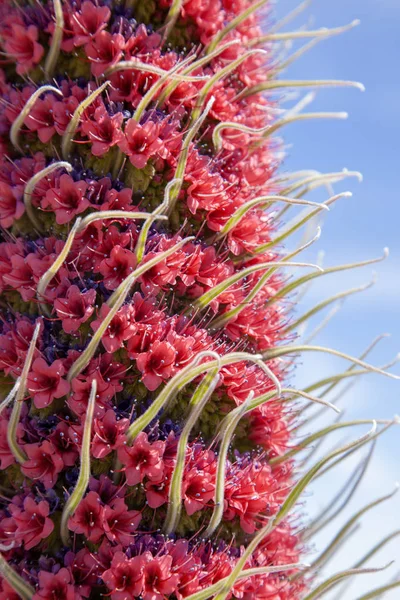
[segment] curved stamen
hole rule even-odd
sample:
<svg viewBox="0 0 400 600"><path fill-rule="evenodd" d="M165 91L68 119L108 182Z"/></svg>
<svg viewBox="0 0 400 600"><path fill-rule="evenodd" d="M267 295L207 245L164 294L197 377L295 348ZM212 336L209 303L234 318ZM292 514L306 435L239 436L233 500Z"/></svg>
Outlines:
<svg viewBox="0 0 400 600"><path fill-rule="evenodd" d="M168 72L149 63L145 63L136 59L132 59L127 61L121 61L107 69L104 76L108 77L114 73L125 70L135 70L142 71L162 76L168 73ZM193 82L208 80L208 76L191 76L175 73L171 77L180 81Z"/></svg>
<svg viewBox="0 0 400 600"><path fill-rule="evenodd" d="M73 139L78 127L80 119L83 113L98 96L102 94L105 89L110 85L110 81L106 81L81 102L75 110L65 132L62 137L61 148L64 159L67 159L70 155Z"/></svg>
<svg viewBox="0 0 400 600"><path fill-rule="evenodd" d="M310 263L303 263L279 261L271 261L269 262L256 264L237 272L220 283L210 290L206 292L193 302L193 308L201 310L205 308L214 300L237 282L251 274L261 270L269 269L273 267L279 268L280 267L303 267L316 269L320 272L324 271L317 265Z"/></svg>
<svg viewBox="0 0 400 600"><path fill-rule="evenodd" d="M155 220L169 220L165 213L168 211L170 200L170 194L173 187L182 185L182 180L172 179L167 185L165 189L163 202L154 210L146 220L141 229L135 248L135 254L139 265L143 258L148 235L150 228Z"/></svg>
<svg viewBox="0 0 400 600"><path fill-rule="evenodd" d="M334 28L321 28L317 30L304 30L279 33L272 33L264 35L250 41L249 46L257 45L261 43L272 42L279 42L289 40L301 39L319 37L329 37L342 34L352 29L360 24L360 19L356 19L346 25Z"/></svg>
<svg viewBox="0 0 400 600"><path fill-rule="evenodd" d="M32 204L32 197L35 188L41 180L49 175L56 170L62 168L70 172L74 169L70 163L63 161L59 161L51 164L34 175L28 181L25 186L23 199L27 214L32 224L40 231L42 231L42 225L35 216Z"/></svg>
<svg viewBox="0 0 400 600"><path fill-rule="evenodd" d="M241 11L239 15L230 21L221 31L217 33L205 49L205 53L208 54L214 51L220 42L232 31L233 31L250 16L264 6L269 0L259 0L251 5L246 9Z"/></svg>
<svg viewBox="0 0 400 600"><path fill-rule="evenodd" d="M174 179L177 183L170 188L168 213L170 216L173 211L180 192L184 176L191 143L205 120L215 101L215 97L211 97L206 106L202 114L198 116L194 122L190 126L184 138L181 150L174 175Z"/></svg>
<svg viewBox="0 0 400 600"><path fill-rule="evenodd" d="M219 47L213 52L198 59L189 66L182 71L182 75L187 75L195 70L199 69L221 54L227 49L239 43L239 40L231 40L231 41ZM159 98L157 102L158 106L162 106L165 101L174 91L178 86L180 82L178 81L173 81L162 91Z"/></svg>
<svg viewBox="0 0 400 600"><path fill-rule="evenodd" d="M301 452L311 444L319 439L324 438L329 434L343 428L353 427L359 425L370 424L374 422L385 425L393 421L385 421L368 419L366 420L354 420L352 421L335 423L324 428L312 434L296 444L296 446L284 454L270 459L270 464L276 465L288 460L300 452Z"/></svg>
<svg viewBox="0 0 400 600"><path fill-rule="evenodd" d="M239 576L238 580L262 574L272 573L297 569L304 569L308 568L308 565L303 563L293 563L295 564L290 564L262 567L257 567L243 570ZM221 589L227 581L227 576L216 583L210 586L205 589L186 597L185 600L207 600Z"/></svg>
<svg viewBox="0 0 400 600"><path fill-rule="evenodd" d="M220 356L216 353L210 352L210 356L214 357L219 365L206 374L193 395L189 404L190 413L180 436L178 444L175 467L172 475L169 492L168 508L164 526L164 532L168 535L174 532L179 521L182 507L182 485L185 463L187 446L192 429L196 424L205 406L220 380Z"/></svg>
<svg viewBox="0 0 400 600"><path fill-rule="evenodd" d="M361 261L357 263L353 263L322 269L319 272L310 274L297 279L291 282L285 286L265 303L265 306L271 306L279 299L285 297L300 286L320 276L326 275L352 269L366 266L380 262L386 259L388 255L388 251L385 247L382 257L365 261Z"/></svg>
<svg viewBox="0 0 400 600"><path fill-rule="evenodd" d="M316 600L333 588L345 579L359 575L366 574L377 573L382 571L386 569L392 565L393 561L382 567L370 568L354 569L350 569L337 573L326 580L319 585L306 596L305 595L304 600Z"/></svg>
<svg viewBox="0 0 400 600"><path fill-rule="evenodd" d="M55 15L55 26L50 46L49 52L46 58L44 69L46 78L49 79L53 76L53 73L57 63L59 55L63 36L64 24L64 19L61 0L53 0L54 11Z"/></svg>
<svg viewBox="0 0 400 600"><path fill-rule="evenodd" d="M74 513L85 493L90 479L90 451L92 424L95 405L96 401L97 385L97 381L94 377L92 381L84 425L82 443L80 457L80 467L78 479L75 487L64 507L61 520L60 529L60 533L61 539L64 545L68 545L69 541L69 537L68 520Z"/></svg>
<svg viewBox="0 0 400 600"><path fill-rule="evenodd" d="M39 88L32 94L19 114L14 121L11 127L10 132L10 140L17 151L23 152L19 144L19 134L23 124L25 120L29 114L34 105L41 95L46 92L52 92L61 96L64 94L57 88L51 85L44 85Z"/></svg>
<svg viewBox="0 0 400 600"><path fill-rule="evenodd" d="M109 211L98 211L91 213L84 218L78 217L75 222L70 232L62 250L50 268L44 273L39 282L37 288L37 296L39 299L43 298L46 290L51 280L55 277L68 255L76 235L82 232L88 226L92 223L98 220L113 219L144 219L147 221L153 215L145 212L134 212L118 210L111 210ZM168 218L163 215L155 215L152 220L165 220Z"/></svg>
<svg viewBox="0 0 400 600"><path fill-rule="evenodd" d="M225 77L230 74L246 60L254 54L267 54L265 50L261 49L249 50L244 54L216 72L206 83L199 92L195 106L192 111L191 118L191 123L195 122L199 117L203 105L209 93L211 93L213 86Z"/></svg>
<svg viewBox="0 0 400 600"><path fill-rule="evenodd" d="M28 457L18 443L17 438L17 430L20 419L24 396L26 388L28 373L29 373L41 326L41 318L36 323L32 338L28 349L19 381L19 385L16 392L15 399L7 430L7 439L8 445L15 459L22 465Z"/></svg>
<svg viewBox="0 0 400 600"><path fill-rule="evenodd" d="M237 97L237 99L243 99L260 93L288 88L303 88L305 87L310 88L339 87L350 87L358 89L361 91L365 91L364 85L360 82L340 80L270 80L265 82L255 85L242 91Z"/></svg>
<svg viewBox="0 0 400 600"><path fill-rule="evenodd" d="M174 398L179 391L196 378L206 372L217 367L219 364L215 359L199 365L198 362L209 355L208 351L204 351L199 353L188 366L179 371L172 379L168 381L164 388L143 415L142 415L132 423L128 429L127 434L128 443L132 443L139 433L156 417L160 410ZM220 357L220 364L224 366L244 361L258 362L262 356L241 352L232 352Z"/></svg>
<svg viewBox="0 0 400 600"><path fill-rule="evenodd" d="M302 213L297 217L295 218L293 223L289 223L285 230L271 241L261 245L255 251L256 254L262 253L269 249L274 247L282 242L308 222L320 213L323 208L328 207L339 199L352 197L352 192L342 192L331 197L322 204L319 204L317 208L310 212Z"/></svg>
<svg viewBox="0 0 400 600"><path fill-rule="evenodd" d="M165 42L168 39L169 35L174 27L176 22L179 17L183 4L183 0L173 0L165 20L165 25L163 26L163 30L162 37Z"/></svg>

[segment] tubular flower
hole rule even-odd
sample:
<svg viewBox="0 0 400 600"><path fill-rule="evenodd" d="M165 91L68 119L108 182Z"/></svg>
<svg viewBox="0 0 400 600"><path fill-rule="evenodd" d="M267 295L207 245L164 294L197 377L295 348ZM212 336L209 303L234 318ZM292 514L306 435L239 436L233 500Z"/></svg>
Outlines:
<svg viewBox="0 0 400 600"><path fill-rule="evenodd" d="M334 429L328 428L307 438L296 436L310 407L319 402L318 410L337 409L324 396L316 398L309 393L331 381L321 381L302 392L287 385L297 355L304 350L335 351L298 343L296 331L305 318L293 316L294 292L313 278L345 267L324 270L296 256L311 243L288 253L284 241L341 196L318 205L306 196L316 185L329 186L350 174L280 174L280 146L273 132L298 117L302 103L282 111L269 91L290 85L276 76L281 55L275 51L282 34L260 28L274 19L267 2L248 0L159 0L138 2L45 0L41 2L3 0L0 4L1 88L0 121L0 313L0 600L94 600L103 596L116 600L309 600L320 595L316 578L325 555L310 566L301 562L323 518L308 526L297 502L308 481L336 458L372 440L381 430L334 451L307 472L296 455ZM333 387L343 378L379 369L337 351L354 364L331 382ZM297 211L300 204L306 209L286 227L286 211ZM328 35L327 31L300 31L304 37ZM292 88L314 84L292 81Z"/></svg>

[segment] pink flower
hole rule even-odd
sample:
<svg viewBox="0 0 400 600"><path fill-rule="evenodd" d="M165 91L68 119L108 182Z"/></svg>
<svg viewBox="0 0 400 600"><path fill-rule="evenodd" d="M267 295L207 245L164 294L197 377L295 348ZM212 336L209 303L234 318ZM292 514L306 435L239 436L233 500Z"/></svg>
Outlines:
<svg viewBox="0 0 400 600"><path fill-rule="evenodd" d="M172 574L172 556L165 555L160 557L156 557L145 564L144 571L144 586L142 594L144 600L164 600L166 596L175 592L179 579L179 574Z"/></svg>
<svg viewBox="0 0 400 600"><path fill-rule="evenodd" d="M132 446L124 446L118 450L118 458L124 464L126 478L128 485L135 485L143 481L145 477L151 480L157 480L162 475L163 465L162 457L165 447L165 443L160 441L152 443L148 441L147 433L141 432L134 441Z"/></svg>
<svg viewBox="0 0 400 600"><path fill-rule="evenodd" d="M57 480L58 474L62 471L64 464L62 457L60 456L51 442L44 440L42 443L26 444L24 448L28 458L21 467L23 474L33 480L41 481L47 489L53 488Z"/></svg>
<svg viewBox="0 0 400 600"><path fill-rule="evenodd" d="M129 559L123 552L115 552L109 569L103 572L102 579L110 591L111 600L135 600L141 593L143 586L143 571L146 560L143 556L139 556Z"/></svg>
<svg viewBox="0 0 400 600"><path fill-rule="evenodd" d="M92 454L95 458L102 459L114 450L120 447L124 443L125 439L124 435L129 423L128 419L120 419L118 420L113 410L108 410L103 417L94 419L93 424L93 429L94 435L92 443Z"/></svg>
<svg viewBox="0 0 400 600"><path fill-rule="evenodd" d="M79 46L83 45L90 41L107 26L111 14L109 8L105 6L96 6L92 1L86 0L82 3L80 10L74 11L71 16L71 22L74 34L74 45Z"/></svg>
<svg viewBox="0 0 400 600"><path fill-rule="evenodd" d="M91 63L91 69L94 76L98 77L104 75L106 70L117 63L121 59L123 50L125 46L125 42L124 37L120 34L112 34L106 31L101 31L86 44L85 49L87 56Z"/></svg>
<svg viewBox="0 0 400 600"><path fill-rule="evenodd" d="M124 547L129 546L133 541L133 533L137 528L141 520L141 512L134 510L129 510L123 499L117 498L112 504L111 506L107 505L104 507L103 514L103 523L104 531L108 539L113 543L120 544Z"/></svg>
<svg viewBox="0 0 400 600"><path fill-rule="evenodd" d="M15 220L18 220L23 214L25 210L22 200L22 194L20 189L16 187L12 187L5 183L0 182L0 226L6 228L11 226Z"/></svg>
<svg viewBox="0 0 400 600"><path fill-rule="evenodd" d="M128 157L130 161L136 168L141 169L145 167L149 159L157 153L164 154L162 141L159 137L159 125L149 120L144 125L140 125L136 120L130 119L127 123L125 129L124 136L118 144L120 148Z"/></svg>
<svg viewBox="0 0 400 600"><path fill-rule="evenodd" d="M99 266L96 270L102 274L104 278L103 282L106 288L110 290L115 290L118 286L123 281L134 271L137 261L134 253L117 245L111 251L110 257L102 260Z"/></svg>
<svg viewBox="0 0 400 600"><path fill-rule="evenodd" d="M76 215L81 213L87 209L90 205L89 200L84 197L87 188L87 184L83 181L76 182L68 175L65 174L60 177L58 187L49 189L46 193L46 201L52 208L56 215L56 220L58 224L64 224L70 222Z"/></svg>
<svg viewBox="0 0 400 600"><path fill-rule="evenodd" d="M60 398L66 395L70 388L69 383L61 377L65 374L65 370L61 360L56 360L50 365L42 358L37 358L32 365L32 369L28 376L28 382L27 386L37 408L44 408L51 404L54 398Z"/></svg>
<svg viewBox="0 0 400 600"><path fill-rule="evenodd" d="M81 599L80 595L76 592L72 582L71 572L67 568L62 568L55 574L52 572L40 571L38 576L39 580L39 591L33 596L32 600L79 600Z"/></svg>
<svg viewBox="0 0 400 600"><path fill-rule="evenodd" d="M96 297L96 291L93 289L83 292L75 285L71 285L68 289L65 297L60 297L56 298L53 305L58 317L61 319L64 331L69 334L77 331L82 323L86 322L91 316L94 310L94 304Z"/></svg>
<svg viewBox="0 0 400 600"><path fill-rule="evenodd" d="M58 103L57 98L51 93L47 93L43 99L38 99L30 111L24 122L30 131L37 132L39 139L42 143L47 144L56 132L55 121L55 108Z"/></svg>
<svg viewBox="0 0 400 600"><path fill-rule="evenodd" d="M17 64L16 70L19 75L24 75L40 62L44 53L43 47L37 42L39 33L37 27L33 25L26 27L17 23L11 25L11 30L10 34L7 38L4 46L5 50Z"/></svg>
<svg viewBox="0 0 400 600"><path fill-rule="evenodd" d="M122 138L121 126L123 119L123 114L119 112L110 117L104 106L100 105L95 111L93 120L87 120L82 123L82 131L89 139L92 142L91 151L94 156L101 156L107 153L110 148L119 143Z"/></svg>
<svg viewBox="0 0 400 600"><path fill-rule="evenodd" d="M68 520L68 528L76 534L82 534L91 542L98 542L104 534L103 523L103 510L100 497L96 492L90 491L79 504L72 517Z"/></svg>
<svg viewBox="0 0 400 600"><path fill-rule="evenodd" d="M62 457L65 466L70 467L74 466L79 454L79 452L76 444L72 438L72 428L68 426L66 422L62 421L57 425L55 431L50 435L50 440L55 448Z"/></svg>
<svg viewBox="0 0 400 600"><path fill-rule="evenodd" d="M132 318L132 308L128 305L124 305L117 313L110 323L102 337L102 342L104 347L107 352L112 353L116 351L124 345L124 341L129 340L134 334L136 329L136 325ZM92 322L91 326L94 331L97 331L104 319L111 309L107 305L103 304L100 310L100 318Z"/></svg>
<svg viewBox="0 0 400 600"><path fill-rule="evenodd" d="M195 468L185 473L182 492L183 494L185 509L189 516L200 510L204 509L212 500L214 496L215 484L211 475Z"/></svg>
<svg viewBox="0 0 400 600"><path fill-rule="evenodd" d="M26 550L30 549L37 545L51 534L54 528L54 524L49 517L49 504L45 501L41 501L37 503L30 497L26 497L24 501L22 509L12 505L10 507L12 518L7 520L13 521L16 526L15 534L19 541L23 542Z"/></svg>
<svg viewBox="0 0 400 600"><path fill-rule="evenodd" d="M138 368L142 373L142 378L143 382L150 391L154 391L163 381L167 379L173 374L176 354L176 351L172 345L165 341L156 341L151 346L148 352L141 353L137 356L136 363Z"/></svg>

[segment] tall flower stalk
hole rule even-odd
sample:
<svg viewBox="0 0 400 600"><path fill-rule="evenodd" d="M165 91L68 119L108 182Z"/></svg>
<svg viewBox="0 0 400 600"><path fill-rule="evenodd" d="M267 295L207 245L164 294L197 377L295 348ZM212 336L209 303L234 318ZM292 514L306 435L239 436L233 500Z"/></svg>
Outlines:
<svg viewBox="0 0 400 600"><path fill-rule="evenodd" d="M315 221L346 193L332 195L319 205L306 198L312 189L331 185L357 173L280 172L280 144L273 134L292 122L310 119L344 119L346 113L304 112L310 94L286 112L279 109L274 91L332 86L363 87L357 82L320 80L288 81L280 76L285 67L320 40L346 31L357 23L331 30L284 32L273 21L267 0L75 0L6 0L0 4L0 41L2 49L0 124L0 268L1 314L0 361L2 400L0 406L0 548L1 600L93 600L107 596L114 600L228 600L313 600L351 576L379 571L365 564L379 547L349 569L324 580L319 572L362 514L389 497L382 497L355 515L311 565L306 560L312 537L326 525L328 513L336 516L356 490L369 462L361 463L348 486L310 524L300 515L299 500L309 483L361 448L371 443L396 421L337 421L301 440L296 436L305 418L309 423L323 411L340 411L326 396L340 382L372 372L395 378L389 371L366 363L368 350L360 358L300 341L297 330L308 319L359 287L325 300L304 315L295 315L296 293L317 277L378 262L381 258L327 268L305 262L299 255L321 235L318 226L310 240L289 253L283 245L292 234ZM348 370L298 391L287 383L297 355L309 351L333 354L349 361ZM335 431L359 425L368 431L308 464L311 455L302 453ZM298 37L312 40L293 55L281 59L275 45ZM383 588L363 598L379 597ZM261 30L261 17L270 24Z"/></svg>

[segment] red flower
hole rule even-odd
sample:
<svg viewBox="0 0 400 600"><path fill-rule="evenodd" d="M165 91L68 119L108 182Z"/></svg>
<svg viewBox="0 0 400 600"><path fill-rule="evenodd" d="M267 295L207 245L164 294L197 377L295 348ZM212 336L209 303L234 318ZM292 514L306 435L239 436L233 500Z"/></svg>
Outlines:
<svg viewBox="0 0 400 600"><path fill-rule="evenodd" d="M129 188L125 188L120 191L113 189L109 190L105 195L105 200L102 204L102 210L127 210L131 207L132 201L132 190Z"/></svg>
<svg viewBox="0 0 400 600"><path fill-rule="evenodd" d="M52 188L46 192L46 201L52 208L56 215L56 220L58 224L65 224L72 220L74 216L83 212L90 206L89 200L84 197L87 188L87 184L83 181L76 182L68 175L65 174L60 177L59 183L57 188Z"/></svg>
<svg viewBox="0 0 400 600"><path fill-rule="evenodd" d="M118 420L113 410L108 410L103 417L94 419L93 424L94 437L92 443L92 455L96 458L101 459L108 455L108 454L122 445L125 440L124 434L129 424L128 419L120 419Z"/></svg>
<svg viewBox="0 0 400 600"><path fill-rule="evenodd" d="M60 398L66 395L70 388L69 383L61 377L66 373L61 360L56 360L50 365L42 358L37 358L33 363L31 371L28 376L28 382L27 386L37 408L44 408L51 404L54 398Z"/></svg>
<svg viewBox="0 0 400 600"><path fill-rule="evenodd" d="M161 477L163 469L163 463L162 458L165 447L165 443L160 441L149 443L147 433L141 432L135 440L132 446L124 446L118 450L118 458L125 466L125 474L128 485L135 485L143 481L145 477L151 480L156 480Z"/></svg>
<svg viewBox="0 0 400 600"><path fill-rule="evenodd" d="M117 498L112 504L111 506L107 505L104 507L103 514L103 523L104 531L108 539L113 543L120 544L124 547L129 546L133 541L133 534L140 522L141 518L141 512L134 510L128 510L127 506L122 498Z"/></svg>
<svg viewBox="0 0 400 600"><path fill-rule="evenodd" d="M45 95L43 99L38 99L30 111L24 122L30 131L37 132L39 139L42 143L47 144L56 132L55 121L55 108L58 102L53 94L50 93Z"/></svg>
<svg viewBox="0 0 400 600"><path fill-rule="evenodd" d="M172 557L167 555L150 559L146 564L144 568L144 586L142 594L144 600L164 600L166 596L175 592L179 579L179 574L172 574Z"/></svg>
<svg viewBox="0 0 400 600"><path fill-rule="evenodd" d="M130 119L127 123L125 129L124 136L119 143L120 149L128 156L130 161L136 168L141 169L145 167L149 159L157 153L164 155L162 140L159 137L159 125L149 120L144 125L140 125L136 120Z"/></svg>
<svg viewBox="0 0 400 600"><path fill-rule="evenodd" d="M136 329L136 325L132 318L132 308L128 305L124 305L117 313L110 323L102 337L102 343L107 352L112 353L123 347L124 341L130 339L134 334ZM100 318L91 324L92 329L95 331L99 328L102 322L111 309L107 305L103 304L100 310Z"/></svg>
<svg viewBox="0 0 400 600"><path fill-rule="evenodd" d="M184 474L183 486L182 490L185 508L186 511L189 516L200 510L204 509L207 505L213 499L215 487L211 474L199 470L195 468Z"/></svg>
<svg viewBox="0 0 400 600"><path fill-rule="evenodd" d="M72 438L72 432L70 427L62 420L57 426L54 432L51 434L50 439L53 445L62 457L65 466L69 467L73 467L79 455L78 449Z"/></svg>
<svg viewBox="0 0 400 600"><path fill-rule="evenodd" d="M111 14L109 8L105 6L96 6L93 2L86 0L82 4L80 10L72 13L71 20L72 28L75 35L74 40L74 45L79 46L83 45L90 41L107 26Z"/></svg>
<svg viewBox="0 0 400 600"><path fill-rule="evenodd" d="M36 65L39 63L44 53L43 47L37 42L39 33L37 27L33 25L26 27L17 23L11 24L11 31L7 38L4 46L5 50L17 64L16 72L20 75L24 75Z"/></svg>
<svg viewBox="0 0 400 600"><path fill-rule="evenodd" d="M57 316L61 319L64 331L69 334L78 330L81 324L87 321L94 311L94 304L96 297L96 291L93 289L83 292L76 286L72 285L68 289L65 297L58 297L54 302L54 308L57 312Z"/></svg>
<svg viewBox="0 0 400 600"><path fill-rule="evenodd" d="M123 114L119 112L110 117L103 104L96 109L94 116L94 120L86 120L82 125L82 131L89 139L92 142L91 151L94 156L101 156L107 153L109 149L121 141L122 137L121 125L123 120Z"/></svg>
<svg viewBox="0 0 400 600"><path fill-rule="evenodd" d="M111 600L135 600L141 593L143 586L143 571L146 560L143 556L139 556L129 559L123 552L115 552L109 569L102 573L102 578L104 582L111 591Z"/></svg>
<svg viewBox="0 0 400 600"><path fill-rule="evenodd" d="M80 502L72 517L68 520L68 528L76 534L82 534L91 542L98 542L104 534L103 523L103 510L100 497L96 492L90 491Z"/></svg>
<svg viewBox="0 0 400 600"><path fill-rule="evenodd" d="M111 251L110 257L102 260L97 270L102 274L104 278L103 282L106 288L110 290L115 290L122 281L133 272L136 266L136 257L134 253L117 245Z"/></svg>
<svg viewBox="0 0 400 600"><path fill-rule="evenodd" d="M31 497L26 497L24 501L22 509L14 505L10 505L10 509L12 517L4 521L13 521L16 528L13 534L17 536L19 542L23 542L26 550L28 550L39 544L41 540L47 538L52 532L54 528L54 524L49 517L49 504L45 501L41 501L37 504Z"/></svg>
<svg viewBox="0 0 400 600"><path fill-rule="evenodd" d="M144 384L150 391L154 391L162 382L173 375L176 355L176 351L172 345L165 341L161 342L156 340L151 346L149 351L138 355L136 361L137 367L142 373L142 379Z"/></svg>
<svg viewBox="0 0 400 600"><path fill-rule="evenodd" d="M51 442L46 440L40 443L31 444L27 444L23 447L29 459L21 466L22 473L31 479L41 481L47 489L53 488L57 480L58 474L63 470L64 464L63 460Z"/></svg>
<svg viewBox="0 0 400 600"><path fill-rule="evenodd" d="M67 568L62 568L55 574L52 572L40 571L38 576L39 582L39 591L33 596L32 600L80 600L80 595L76 592L72 582L71 572Z"/></svg>
<svg viewBox="0 0 400 600"><path fill-rule="evenodd" d="M85 51L91 63L91 69L94 76L99 77L103 75L108 68L116 64L121 59L123 50L125 46L125 42L124 37L120 34L112 34L105 31L101 31L89 42L85 45Z"/></svg>
<svg viewBox="0 0 400 600"><path fill-rule="evenodd" d="M5 183L0 182L0 226L5 228L9 227L13 224L14 220L18 220L23 214L25 209L22 200L22 194L20 189L16 187L12 187Z"/></svg>

